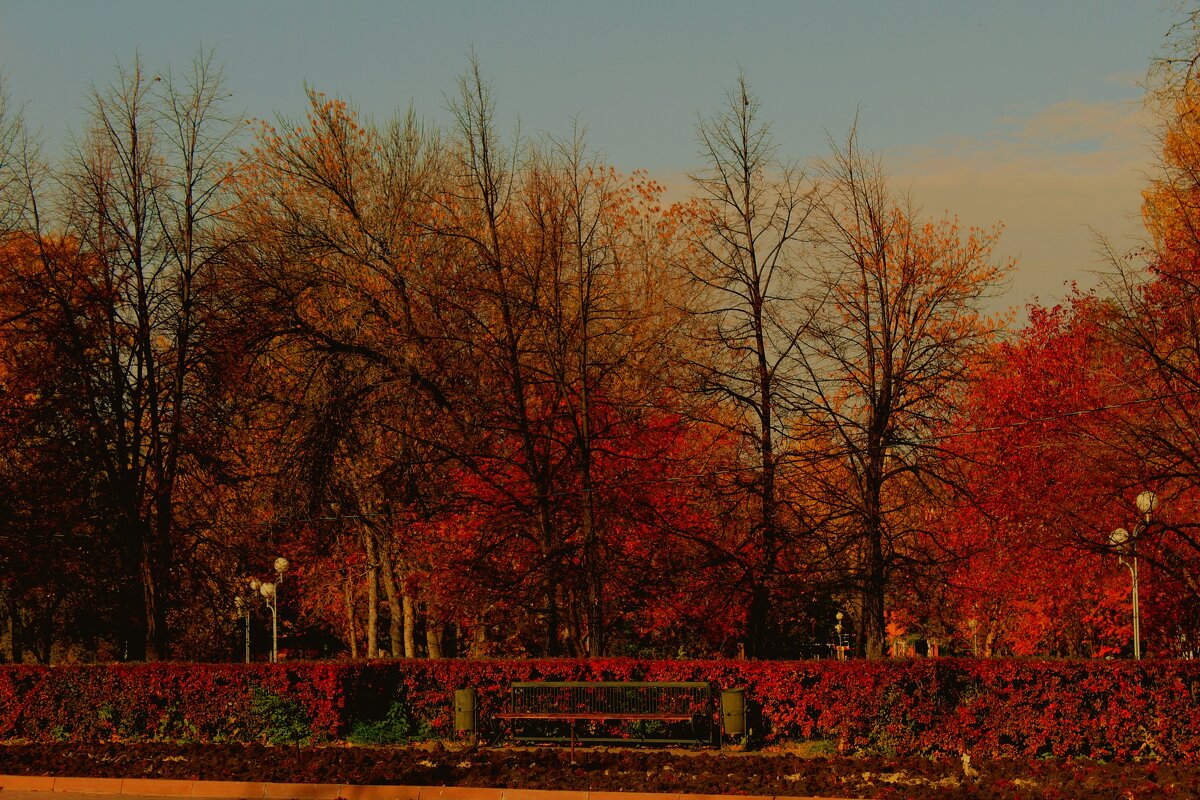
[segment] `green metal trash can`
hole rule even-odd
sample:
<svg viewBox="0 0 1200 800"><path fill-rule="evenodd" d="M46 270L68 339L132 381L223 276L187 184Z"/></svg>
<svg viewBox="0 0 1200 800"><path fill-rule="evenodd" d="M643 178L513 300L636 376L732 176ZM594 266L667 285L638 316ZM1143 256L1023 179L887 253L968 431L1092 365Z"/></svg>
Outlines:
<svg viewBox="0 0 1200 800"><path fill-rule="evenodd" d="M455 690L454 707L455 729L458 734L466 733L475 734L477 730L477 716L476 691L472 688Z"/></svg>
<svg viewBox="0 0 1200 800"><path fill-rule="evenodd" d="M725 734L733 736L746 736L746 716L745 693L744 687L721 690L720 702L722 725Z"/></svg>

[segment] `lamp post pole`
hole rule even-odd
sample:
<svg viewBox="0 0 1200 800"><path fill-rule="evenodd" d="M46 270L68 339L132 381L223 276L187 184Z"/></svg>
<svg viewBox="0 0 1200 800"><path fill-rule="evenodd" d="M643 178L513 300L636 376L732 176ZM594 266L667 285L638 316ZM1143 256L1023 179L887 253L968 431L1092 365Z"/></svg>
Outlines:
<svg viewBox="0 0 1200 800"><path fill-rule="evenodd" d="M282 582L285 573L291 564L286 558L280 557L275 559L273 566L278 579L274 582L263 582L251 577L249 584L252 591L257 591L264 599L272 614L272 640L271 663L277 663L278 659L278 587Z"/></svg>
<svg viewBox="0 0 1200 800"><path fill-rule="evenodd" d="M842 633L843 629L842 621L844 616L839 610L836 614L836 623L835 628L837 639L836 651L838 660L841 661L845 660L845 653L846 647L844 646Z"/></svg>
<svg viewBox="0 0 1200 800"><path fill-rule="evenodd" d="M278 637L277 612L277 587L275 583L267 582L261 584L259 591L265 600L271 612L272 618L272 642L271 663L277 663L278 655L277 641Z"/></svg>
<svg viewBox="0 0 1200 800"><path fill-rule="evenodd" d="M1131 584L1132 627L1134 659L1141 660L1141 654L1138 559L1137 554L1137 540L1147 529L1158 503L1157 495L1151 491L1144 491L1137 496L1136 504L1141 517L1131 532L1119 527L1110 534L1109 544L1118 554L1118 561L1130 570Z"/></svg>
<svg viewBox="0 0 1200 800"><path fill-rule="evenodd" d="M278 579L273 584L271 601L273 617L273 659L276 663L278 659L278 647L277 649L278 635L277 613L278 605L278 588L282 583L284 578L284 574L288 569L290 565L288 559L282 557L278 557L274 560L273 567Z"/></svg>
<svg viewBox="0 0 1200 800"><path fill-rule="evenodd" d="M250 644L250 610L249 606L242 597L239 595L235 597L235 605L238 610L240 616L244 616L244 639L245 663L249 664L251 659Z"/></svg>

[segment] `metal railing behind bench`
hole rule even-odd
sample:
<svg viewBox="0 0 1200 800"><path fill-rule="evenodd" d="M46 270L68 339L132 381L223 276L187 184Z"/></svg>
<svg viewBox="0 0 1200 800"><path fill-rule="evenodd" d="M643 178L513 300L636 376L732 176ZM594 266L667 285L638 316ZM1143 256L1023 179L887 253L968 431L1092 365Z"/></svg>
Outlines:
<svg viewBox="0 0 1200 800"><path fill-rule="evenodd" d="M576 741L625 743L636 741L691 744L701 743L705 732L712 738L713 690L709 682L520 682L511 684L508 708L494 716L513 722L513 739L528 741L570 741L573 749ZM647 731L619 731L606 724L619 721L661 723L660 735L647 735ZM546 725L532 727L522 724L536 721L569 724L569 736L557 734ZM578 730L579 723L588 723L582 736ZM681 735L686 722L688 735Z"/></svg>

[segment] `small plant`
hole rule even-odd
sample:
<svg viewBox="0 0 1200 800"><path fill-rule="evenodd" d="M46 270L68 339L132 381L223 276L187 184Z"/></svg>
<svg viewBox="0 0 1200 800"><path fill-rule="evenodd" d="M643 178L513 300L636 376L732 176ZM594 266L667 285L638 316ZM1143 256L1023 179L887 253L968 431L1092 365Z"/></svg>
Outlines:
<svg viewBox="0 0 1200 800"><path fill-rule="evenodd" d="M201 736L198 729L176 705L172 704L162 712L153 738L160 741L177 741L185 743L189 743L201 741Z"/></svg>
<svg viewBox="0 0 1200 800"><path fill-rule="evenodd" d="M628 727L630 735L635 738L646 740L650 740L667 735L669 731L665 723L655 720L644 720L632 722Z"/></svg>
<svg viewBox="0 0 1200 800"><path fill-rule="evenodd" d="M358 720L353 723L346 737L348 741L354 744L395 744L407 742L414 738L413 727L405 705L399 701L394 701L389 708L383 720Z"/></svg>
<svg viewBox="0 0 1200 800"><path fill-rule="evenodd" d="M802 741L794 744L794 751L802 757L821 757L838 755L838 741L831 739L816 739L814 740Z"/></svg>
<svg viewBox="0 0 1200 800"><path fill-rule="evenodd" d="M438 738L438 734L431 720L422 720L413 735L411 740L418 741L430 741Z"/></svg>
<svg viewBox="0 0 1200 800"><path fill-rule="evenodd" d="M97 720L102 731L109 732L115 732L117 728L117 714L110 702L104 702L97 708L96 715Z"/></svg>
<svg viewBox="0 0 1200 800"><path fill-rule="evenodd" d="M251 691L251 710L253 715L260 720L262 725L261 734L264 741L270 744L299 744L306 743L312 739L311 721L296 701L275 694L260 687L254 687Z"/></svg>

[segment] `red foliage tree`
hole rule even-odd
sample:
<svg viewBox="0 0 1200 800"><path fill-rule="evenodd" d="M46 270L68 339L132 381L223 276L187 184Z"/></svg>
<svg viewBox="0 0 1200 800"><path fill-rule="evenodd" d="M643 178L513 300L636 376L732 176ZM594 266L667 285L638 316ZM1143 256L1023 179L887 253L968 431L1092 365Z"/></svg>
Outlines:
<svg viewBox="0 0 1200 800"><path fill-rule="evenodd" d="M948 626L965 645L982 654L1093 656L1117 652L1130 641L1129 578L1106 543L1111 529L1128 523L1139 468L1113 446L1113 429L1139 408L1141 395L1117 395L1113 387L1130 386L1127 358L1106 330L1114 308L1092 295L1077 295L1065 306L1030 308L1030 323L1015 339L996 345L978 364L955 426L944 434L948 450L968 463L966 479L972 490L969 502L959 504L945 521L960 559L950 574L951 598ZM1143 594L1156 582L1152 571L1143 571Z"/></svg>

